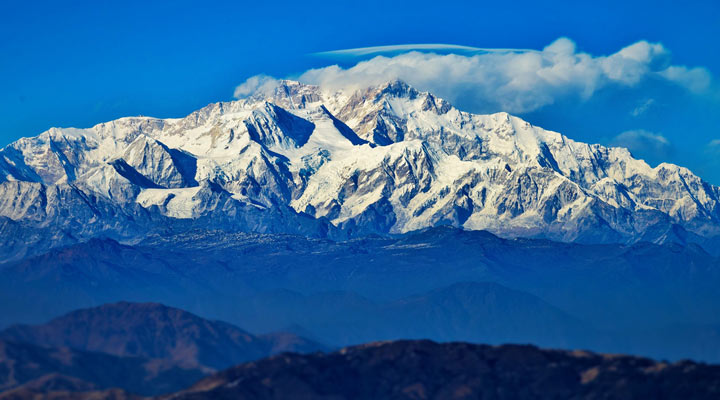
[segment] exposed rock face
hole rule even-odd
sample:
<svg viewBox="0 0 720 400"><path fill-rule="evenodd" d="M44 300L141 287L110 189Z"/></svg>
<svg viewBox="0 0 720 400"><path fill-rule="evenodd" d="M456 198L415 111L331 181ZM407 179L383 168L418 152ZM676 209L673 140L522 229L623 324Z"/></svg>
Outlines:
<svg viewBox="0 0 720 400"><path fill-rule="evenodd" d="M331 354L296 355L286 354L235 367L202 380L189 389L169 397L175 399L282 399L291 398L314 399L508 399L610 399L678 398L711 399L720 397L720 366L711 366L689 362L665 363L634 357L563 351L542 350L532 346L507 345L496 347L458 343L439 344L428 341L399 341L371 344L347 348Z"/></svg>
<svg viewBox="0 0 720 400"><path fill-rule="evenodd" d="M4 259L20 257L59 244L100 236L129 240L145 235L158 226L205 217L204 226L231 230L294 233L315 236L334 236L396 233L447 224L474 230L482 228L503 236L539 236L555 240L583 242L688 241L700 242L720 234L720 191L684 168L664 163L654 168L632 157L627 150L580 143L507 114L475 115L457 110L443 100L398 81L358 91L335 91L283 80L273 92L257 93L243 100L212 104L181 119L124 118L87 129L51 129L36 137L19 140L0 151L0 216L21 225L27 245L1 254ZM32 229L40 229L53 240L39 239ZM5 223L2 232L19 228Z"/></svg>

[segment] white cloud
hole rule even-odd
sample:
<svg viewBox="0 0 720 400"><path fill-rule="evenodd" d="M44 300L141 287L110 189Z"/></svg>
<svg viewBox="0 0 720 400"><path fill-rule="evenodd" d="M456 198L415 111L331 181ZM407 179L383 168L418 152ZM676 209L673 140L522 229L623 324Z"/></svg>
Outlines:
<svg viewBox="0 0 720 400"><path fill-rule="evenodd" d="M682 66L669 66L668 68L660 72L659 74L666 79L685 87L693 92L699 93L709 89L712 79L709 71L702 67L689 68Z"/></svg>
<svg viewBox="0 0 720 400"><path fill-rule="evenodd" d="M257 75L248 79L243 83L235 88L234 93L234 98L242 98L258 92L269 92L277 86L277 80L271 77L264 75Z"/></svg>
<svg viewBox="0 0 720 400"><path fill-rule="evenodd" d="M588 99L599 89L609 86L633 87L649 77L675 83L694 91L702 91L710 85L711 76L705 69L669 65L669 52L660 44L641 41L626 47L608 56L595 56L578 51L574 42L566 38L560 38L540 51L527 50L466 48L478 51L474 54L442 54L414 51L393 56L377 56L346 69L335 65L307 71L296 78L302 82L320 84L330 88L337 87L363 88L395 79L400 79L422 90L428 90L464 109L475 112L488 112L503 111L518 113L533 111L564 98ZM270 82L267 77L254 77L236 88L236 96L242 97ZM351 49L347 52L371 53L382 50L405 50L402 45L376 48ZM423 47L433 51L433 46L447 50L449 45L405 45L409 48Z"/></svg>
<svg viewBox="0 0 720 400"><path fill-rule="evenodd" d="M634 156L644 159L651 163L665 162L672 153L673 148L670 142L664 136L644 130L632 130L623 132L612 139L609 145L628 148Z"/></svg>

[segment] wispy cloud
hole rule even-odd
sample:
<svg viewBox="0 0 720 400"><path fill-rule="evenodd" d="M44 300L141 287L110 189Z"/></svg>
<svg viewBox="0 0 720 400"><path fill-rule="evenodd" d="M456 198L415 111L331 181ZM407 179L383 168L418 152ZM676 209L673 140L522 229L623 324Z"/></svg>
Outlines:
<svg viewBox="0 0 720 400"><path fill-rule="evenodd" d="M609 145L628 148L634 156L644 159L651 164L655 164L666 160L672 153L673 148L669 140L662 135L643 130L632 130L623 132L616 136L611 141Z"/></svg>
<svg viewBox="0 0 720 400"><path fill-rule="evenodd" d="M632 116L637 117L643 114L648 111L649 108L655 104L655 100L651 98L646 100L636 107L631 113Z"/></svg>
<svg viewBox="0 0 720 400"><path fill-rule="evenodd" d="M720 139L714 139L709 142L706 146L706 151L717 155L720 155Z"/></svg>
<svg viewBox="0 0 720 400"><path fill-rule="evenodd" d="M316 56L333 58L338 57L362 57L372 55L397 53L415 51L427 51L452 52L464 54L483 53L509 53L532 52L538 52L537 50L527 49L519 49L483 48L459 45L447 44L404 44L398 45L377 46L337 50L313 53Z"/></svg>

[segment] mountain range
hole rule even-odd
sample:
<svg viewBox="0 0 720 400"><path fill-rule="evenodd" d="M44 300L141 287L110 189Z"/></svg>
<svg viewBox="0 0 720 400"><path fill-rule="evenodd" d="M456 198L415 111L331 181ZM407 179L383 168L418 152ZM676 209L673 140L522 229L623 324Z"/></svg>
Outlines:
<svg viewBox="0 0 720 400"><path fill-rule="evenodd" d="M566 396L570 391L586 398L634 396L659 397L659 389L700 396L717 391L717 368L689 362L657 362L637 358L542 350L526 346L495 347L399 339L428 339L441 342L512 343L640 355L673 360L720 362L720 190L684 168L665 163L652 167L624 149L577 142L505 113L478 115L462 112L440 98L396 80L374 87L331 88L278 80L239 100L212 104L180 119L127 117L85 129L53 128L35 137L21 139L0 150L0 329L0 398L130 398L174 392L170 398L273 398L289 393L346 395L348 376L359 378L370 390L357 392L357 398L460 398L488 394L488 381L500 382L491 398ZM306 353L343 347L338 353L281 356L252 361L287 351ZM459 365L469 367L457 383L444 376ZM240 363L246 364L211 376L180 393L195 380ZM402 375L389 364L395 363L408 372Z"/></svg>
<svg viewBox="0 0 720 400"><path fill-rule="evenodd" d="M20 139L0 151L0 224L3 239L1 260L18 259L56 247L101 236L128 242L165 229L184 230L194 227L251 232L300 234L313 237L346 238L377 234L398 234L434 226L450 225L470 230L486 230L504 237L536 237L578 243L696 242L716 252L720 225L720 190L682 167L664 163L654 167L632 157L626 149L580 143L507 114L475 115L460 111L445 101L397 80L371 88L326 88L281 80L271 89L259 90L242 100L212 104L181 119L160 119L145 117L122 118L86 129L51 129L35 137Z"/></svg>
<svg viewBox="0 0 720 400"><path fill-rule="evenodd" d="M256 333L289 331L334 347L380 340L423 338L445 341L457 340L490 343L531 343L553 347L580 347L597 351L629 353L671 359L720 360L720 300L716 294L720 279L720 260L694 245L637 243L632 245L559 243L541 239L503 239L486 232L439 227L392 238L370 237L341 241L290 235L233 233L222 231L191 231L178 234L157 234L131 246L108 239L95 239L4 265L0 272L0 327L16 323L35 324L73 310L121 301L158 302L231 323Z"/></svg>

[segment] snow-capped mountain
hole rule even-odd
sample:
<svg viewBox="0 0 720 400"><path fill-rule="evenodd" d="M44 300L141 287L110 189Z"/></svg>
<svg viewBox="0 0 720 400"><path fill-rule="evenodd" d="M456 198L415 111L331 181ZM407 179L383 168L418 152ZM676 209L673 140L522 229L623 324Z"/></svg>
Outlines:
<svg viewBox="0 0 720 400"><path fill-rule="evenodd" d="M49 246L99 235L130 239L167 226L201 224L206 227L251 231L297 233L314 236L401 233L432 226L451 225L473 230L487 230L503 236L529 236L578 242L697 241L720 235L720 189L707 183L687 169L665 163L653 168L624 149L577 142L508 114L476 115L457 110L446 101L397 81L361 90L338 90L281 80L273 90L260 91L242 100L212 104L181 119L123 118L86 129L51 129L36 137L19 139L0 152L0 229L15 236L14 243L6 233L3 248L22 243L45 243ZM10 258L30 250L24 249L2 254Z"/></svg>

